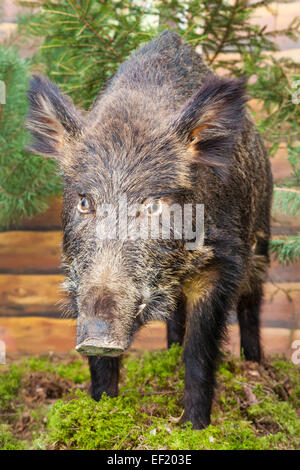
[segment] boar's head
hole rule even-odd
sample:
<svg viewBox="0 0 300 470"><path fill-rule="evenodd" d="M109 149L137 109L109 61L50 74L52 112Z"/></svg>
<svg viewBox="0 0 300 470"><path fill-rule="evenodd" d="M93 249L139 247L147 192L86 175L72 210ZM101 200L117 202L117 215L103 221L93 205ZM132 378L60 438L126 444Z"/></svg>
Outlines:
<svg viewBox="0 0 300 470"><path fill-rule="evenodd" d="M154 90L116 88L105 92L88 113L78 112L69 98L61 94L56 86L44 77L34 76L29 93L30 109L26 125L32 135L31 152L57 159L64 183L63 206L63 265L67 274L66 288L71 298L72 310L78 319L77 348L84 355L119 355L129 346L136 327L150 319L166 319L175 307L181 294L181 281L192 269L195 255L191 256L183 239L176 238L174 228L168 239L132 236L137 223L150 219L159 222L165 210L174 204L182 208L185 203L201 203L197 190L197 172L200 165L212 168L223 181L229 170L230 154L241 126L244 110L244 84L240 81L219 79L211 76L197 93L185 101L179 109L174 109L164 97L163 87L157 95ZM136 212L128 213L125 221L119 208L126 203L128 207L138 203Z"/></svg>

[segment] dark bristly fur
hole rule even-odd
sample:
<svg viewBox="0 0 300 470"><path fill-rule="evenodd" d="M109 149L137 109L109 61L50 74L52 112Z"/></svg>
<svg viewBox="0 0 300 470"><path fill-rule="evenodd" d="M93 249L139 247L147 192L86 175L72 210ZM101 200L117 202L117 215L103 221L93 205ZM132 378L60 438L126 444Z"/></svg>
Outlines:
<svg viewBox="0 0 300 470"><path fill-rule="evenodd" d="M86 317L98 317L110 323L114 339L129 346L135 332L150 319L162 319L168 322L168 347L174 342L183 343L186 372L184 398L185 420L191 420L195 429L209 425L215 381L215 372L222 341L225 336L228 311L236 306L241 332L241 345L246 359L259 361L261 357L259 334L259 311L262 295L262 283L268 262L268 246L272 180L269 161L264 146L252 120L245 109L245 81L218 78L205 64L201 56L174 33L166 32L135 51L103 89L87 114L77 111L69 99L61 94L56 86L45 78L34 77L29 94L30 108L28 128L34 138L30 148L35 153L58 159L64 182L63 211L63 257L67 280L65 284L74 313L84 323ZM200 250L188 251L181 240L98 240L95 233L100 219L97 207L102 203L116 204L124 193L130 203L146 203L157 198L168 204L199 203L205 206L205 244ZM114 397L118 389L119 362L117 358L93 357L89 359L92 380L91 395L98 401L103 391ZM82 196L89 199L92 208L89 214L80 214L76 208ZM141 304L147 305L140 313L138 309Z"/></svg>

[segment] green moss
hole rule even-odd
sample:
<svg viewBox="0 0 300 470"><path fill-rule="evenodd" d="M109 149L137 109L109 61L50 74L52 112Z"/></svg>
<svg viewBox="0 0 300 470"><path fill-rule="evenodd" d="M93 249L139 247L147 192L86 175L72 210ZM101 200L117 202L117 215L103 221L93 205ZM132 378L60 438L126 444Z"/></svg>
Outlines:
<svg viewBox="0 0 300 470"><path fill-rule="evenodd" d="M26 443L22 441L16 439L10 431L7 425L0 424L0 450L22 450L26 449Z"/></svg>
<svg viewBox="0 0 300 470"><path fill-rule="evenodd" d="M114 449L131 448L136 445L140 430L135 418L137 417L131 406L133 404L125 397L111 398L104 396L98 404L84 393L77 391L77 398L65 403L61 399L56 403L50 411L48 418L48 441L54 443L58 447L63 446L80 449Z"/></svg>
<svg viewBox="0 0 300 470"><path fill-rule="evenodd" d="M77 384L79 384L89 380L89 369L86 363L79 359L75 359L70 362L66 363L60 363L54 362L48 357L32 357L23 362L32 371L37 371L53 373L57 373L61 377L72 381Z"/></svg>
<svg viewBox="0 0 300 470"><path fill-rule="evenodd" d="M167 351L128 355L123 362L119 397L113 399L105 395L98 404L82 391L64 396L55 402L32 404L28 428L31 433L29 446L34 449L216 449L299 449L300 426L296 411L299 379L299 368L286 359L278 359L260 366L226 356L217 373L218 385L212 413L212 425L201 431L191 430L191 424L178 424L183 408L183 393L184 371L181 348L175 345ZM37 372L39 377L52 377L55 382L58 375L74 384L83 383L82 387L87 388L85 381L89 380L87 363L73 356L64 359L36 357L24 360L18 365L11 366L9 373L4 374L5 380L0 383L4 392L3 399L6 404L10 399L19 404L30 374ZM7 446L16 445L13 422L5 429Z"/></svg>
<svg viewBox="0 0 300 470"><path fill-rule="evenodd" d="M242 420L234 422L226 418L219 427L211 425L204 430L200 431L193 431L190 426L179 427L172 429L161 424L155 428L157 431L155 436L151 435L145 436L145 444L152 449L165 448L173 450L179 449L184 450L215 450L266 449L272 448L268 440L264 438L259 438L251 427L250 423Z"/></svg>
<svg viewBox="0 0 300 470"><path fill-rule="evenodd" d="M300 366L293 365L292 361L288 361L284 358L278 358L271 362L272 367L284 384L287 378L290 385L288 392L289 392L289 400L296 408L300 408L300 383L299 376Z"/></svg>
<svg viewBox="0 0 300 470"><path fill-rule="evenodd" d="M12 403L14 400L19 389L21 382L21 377L22 371L18 366L12 365L9 368L9 370L1 374L0 381L0 410L4 411L10 408Z"/></svg>
<svg viewBox="0 0 300 470"><path fill-rule="evenodd" d="M287 435L293 436L300 436L300 422L297 415L296 411L287 402L275 401L271 398L267 398L258 405L253 405L247 408L247 413L249 417L256 422L265 423L271 427L279 429ZM300 445L300 439L299 442Z"/></svg>
<svg viewBox="0 0 300 470"><path fill-rule="evenodd" d="M124 362L124 370L123 374L124 378L124 386L128 388L139 386L143 386L144 389L152 388L154 386L160 388L164 388L172 384L174 385L174 380L181 388L183 387L184 373L184 368L182 364L181 355L182 350L180 346L175 344L167 351L151 352L145 352L141 357L137 358L133 356L129 356Z"/></svg>

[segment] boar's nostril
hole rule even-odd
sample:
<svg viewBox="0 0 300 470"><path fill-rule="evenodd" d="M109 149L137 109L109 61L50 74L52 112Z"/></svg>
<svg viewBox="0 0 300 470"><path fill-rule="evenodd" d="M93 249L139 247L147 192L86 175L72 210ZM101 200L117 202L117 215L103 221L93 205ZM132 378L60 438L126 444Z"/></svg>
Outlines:
<svg viewBox="0 0 300 470"><path fill-rule="evenodd" d="M103 320L95 317L90 318L79 316L77 320L77 344L81 343L85 340L89 338L101 338L109 336L111 333L110 328L110 324Z"/></svg>

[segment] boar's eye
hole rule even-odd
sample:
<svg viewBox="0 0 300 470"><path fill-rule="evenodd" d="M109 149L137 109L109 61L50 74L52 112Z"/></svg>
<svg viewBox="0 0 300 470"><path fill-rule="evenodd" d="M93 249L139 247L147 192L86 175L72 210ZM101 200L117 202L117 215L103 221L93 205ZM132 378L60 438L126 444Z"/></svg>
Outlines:
<svg viewBox="0 0 300 470"><path fill-rule="evenodd" d="M162 212L162 203L161 201L153 200L155 201L151 201L145 205L146 213L147 211L148 215L160 215Z"/></svg>
<svg viewBox="0 0 300 470"><path fill-rule="evenodd" d="M93 208L91 201L86 197L81 197L78 203L77 208L77 209L79 212L84 214L91 213Z"/></svg>

